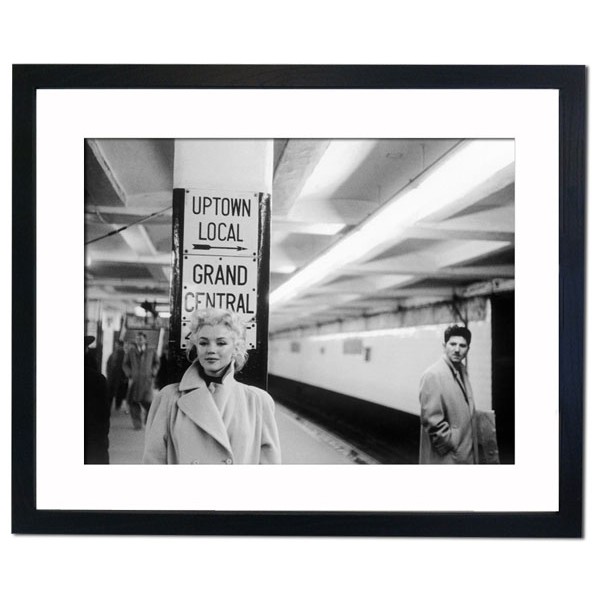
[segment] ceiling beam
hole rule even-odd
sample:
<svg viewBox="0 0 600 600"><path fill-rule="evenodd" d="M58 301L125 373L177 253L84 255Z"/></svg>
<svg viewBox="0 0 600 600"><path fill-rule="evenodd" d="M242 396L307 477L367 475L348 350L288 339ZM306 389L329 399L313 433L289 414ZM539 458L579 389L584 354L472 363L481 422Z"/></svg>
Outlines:
<svg viewBox="0 0 600 600"><path fill-rule="evenodd" d="M451 218L468 209L475 204L481 202L485 202L486 199L502 193L504 189L514 184L515 178L515 165L513 161L512 163L506 166L482 183L468 193L458 198L453 202L433 212L426 217L426 221L441 221Z"/></svg>
<svg viewBox="0 0 600 600"><path fill-rule="evenodd" d="M127 203L127 195L117 178L106 157L98 141L91 139L85 140L97 161L114 190L117 195L125 206Z"/></svg>
<svg viewBox="0 0 600 600"><path fill-rule="evenodd" d="M102 262L118 264L120 263L127 264L154 265L171 266L171 253L159 253L155 255L144 255L140 256L106 252L94 252L91 256L92 262Z"/></svg>
<svg viewBox="0 0 600 600"><path fill-rule="evenodd" d="M146 294L142 291L133 293L132 292L122 293L115 290L106 290L90 286L86 289L85 296L85 300L96 300L103 299L116 300L126 300L139 303L147 300L151 302L164 303L169 303L170 299L168 294Z"/></svg>
<svg viewBox="0 0 600 600"><path fill-rule="evenodd" d="M86 283L89 286L126 286L137 287L141 289L150 288L159 288L169 291L169 282L162 282L155 279L147 278L140 279L132 278L106 278L92 278L87 280Z"/></svg>
<svg viewBox="0 0 600 600"><path fill-rule="evenodd" d="M463 286L458 287L448 286L441 286L435 287L421 286L419 287L403 288L391 289L387 289L375 292L370 298L376 299L389 299L420 296L425 297L451 297L454 295L459 295L463 288Z"/></svg>
<svg viewBox="0 0 600 600"><path fill-rule="evenodd" d="M495 279L492 281L470 285L464 290L463 297L469 297L485 295L489 295L500 292L509 291L514 291L515 287L515 283L514 279L500 280L502 279Z"/></svg>
<svg viewBox="0 0 600 600"><path fill-rule="evenodd" d="M159 284L164 284L169 285L171 277L171 268L160 265L146 265L146 267L150 273L155 279Z"/></svg>
<svg viewBox="0 0 600 600"><path fill-rule="evenodd" d="M514 265L501 265L468 267L428 268L421 268L417 265L392 266L380 265L375 262L362 265L356 265L344 268L343 271L346 274L359 275L371 275L400 274L431 278L463 279L476 278L489 279L497 277L504 277L509 278L514 277Z"/></svg>
<svg viewBox="0 0 600 600"><path fill-rule="evenodd" d="M144 226L140 225L134 225L120 232L121 236L131 249L135 253L139 256L143 256L148 255L155 256L157 253L153 243L150 238Z"/></svg>
<svg viewBox="0 0 600 600"><path fill-rule="evenodd" d="M364 295L355 293L341 294L328 294L324 293L319 297L318 295L312 296L306 296L296 299L292 302L287 303L285 306L277 307L270 312L280 312L293 311L300 307L304 310L310 308L315 310L335 306L343 307L345 303L360 299Z"/></svg>
<svg viewBox="0 0 600 600"><path fill-rule="evenodd" d="M172 226L172 218L170 210L164 213L158 214L148 219L152 212L148 210L142 211L138 214L125 212L120 213L116 212L100 210L97 212L87 209L85 215L85 223L90 225L101 224L109 226L118 227L125 225L130 225L145 218L143 225L155 225Z"/></svg>
<svg viewBox="0 0 600 600"><path fill-rule="evenodd" d="M86 215L94 215L98 213L110 215L144 217L150 215L153 211L147 206L118 206L98 205L94 207L98 210L86 209ZM169 215L172 211L172 206L166 205L162 208L168 209L160 215Z"/></svg>
<svg viewBox="0 0 600 600"><path fill-rule="evenodd" d="M331 236L340 233L346 226L342 219L333 220L328 222L322 221L307 221L291 220L277 217L272 220L272 229L278 233L296 233L314 235L326 235Z"/></svg>
<svg viewBox="0 0 600 600"><path fill-rule="evenodd" d="M272 216L287 215L293 206L305 183L322 157L330 142L322 139L300 139L296 140L288 140L278 162L273 181L273 199Z"/></svg>
<svg viewBox="0 0 600 600"><path fill-rule="evenodd" d="M405 237L408 238L438 240L469 240L514 242L515 238L514 231L495 231L468 229L453 229L440 224L432 225L421 227L417 226L409 228L405 231Z"/></svg>
<svg viewBox="0 0 600 600"><path fill-rule="evenodd" d="M510 249L512 244L505 242L488 242L471 240L473 241L465 241L459 244L448 243L447 247L439 248L438 252L440 259L439 264L440 268L454 268L455 265L476 260L481 260L495 255L499 253Z"/></svg>
<svg viewBox="0 0 600 600"><path fill-rule="evenodd" d="M427 227L433 227L441 229L479 231L514 232L515 224L515 215L514 194L503 205L490 207L491 208L477 206L477 210L472 211L462 215L439 221L425 219L418 224Z"/></svg>
<svg viewBox="0 0 600 600"><path fill-rule="evenodd" d="M171 210L173 199L173 191L170 189L164 190L128 195L128 207L145 209L150 212L169 207Z"/></svg>

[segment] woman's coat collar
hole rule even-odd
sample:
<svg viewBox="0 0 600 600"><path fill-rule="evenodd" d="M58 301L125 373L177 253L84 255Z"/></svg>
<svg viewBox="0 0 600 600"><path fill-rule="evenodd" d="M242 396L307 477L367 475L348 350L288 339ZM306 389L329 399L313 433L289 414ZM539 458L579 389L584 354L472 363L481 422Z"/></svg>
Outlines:
<svg viewBox="0 0 600 600"><path fill-rule="evenodd" d="M202 377L200 373L200 366L198 360L195 360L185 372L179 385L179 390L182 392L186 392L198 388L207 388L206 382ZM234 374L234 363L232 362L223 376L221 385L229 386L234 380L233 376Z"/></svg>
<svg viewBox="0 0 600 600"><path fill-rule="evenodd" d="M186 370L178 388L182 393L177 402L179 408L199 427L221 444L228 452L232 453L231 445L222 416L204 380L200 374L198 362L196 361ZM228 390L235 381L233 377L234 371L232 363L223 377L222 385Z"/></svg>

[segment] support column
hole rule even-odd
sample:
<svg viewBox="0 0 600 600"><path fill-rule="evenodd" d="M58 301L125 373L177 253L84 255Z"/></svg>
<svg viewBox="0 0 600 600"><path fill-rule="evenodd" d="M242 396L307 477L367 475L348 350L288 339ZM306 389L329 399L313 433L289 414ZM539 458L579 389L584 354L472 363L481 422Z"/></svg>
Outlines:
<svg viewBox="0 0 600 600"><path fill-rule="evenodd" d="M240 381L266 389L268 353L268 313L270 234L270 213L273 171L273 140L176 140L174 159L173 225L173 273L171 285L171 316L169 349L178 377L189 363L185 357L185 339L189 332L190 317L196 309L214 306L235 311L247 321L247 337L249 344L249 361L237 377Z"/></svg>

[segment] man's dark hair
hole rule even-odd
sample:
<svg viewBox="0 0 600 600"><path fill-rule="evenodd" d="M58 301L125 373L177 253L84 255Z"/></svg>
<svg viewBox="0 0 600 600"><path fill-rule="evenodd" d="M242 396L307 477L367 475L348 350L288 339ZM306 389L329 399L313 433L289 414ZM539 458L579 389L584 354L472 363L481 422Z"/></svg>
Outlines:
<svg viewBox="0 0 600 600"><path fill-rule="evenodd" d="M470 330L466 327L461 325L453 324L446 329L444 333L444 343L447 343L450 338L456 336L463 337L466 341L469 346L471 342L471 334Z"/></svg>

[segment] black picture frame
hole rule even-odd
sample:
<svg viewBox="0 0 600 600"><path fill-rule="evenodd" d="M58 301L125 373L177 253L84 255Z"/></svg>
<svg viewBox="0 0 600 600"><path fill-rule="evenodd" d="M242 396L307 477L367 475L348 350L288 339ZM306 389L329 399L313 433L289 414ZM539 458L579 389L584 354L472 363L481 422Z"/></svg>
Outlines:
<svg viewBox="0 0 600 600"><path fill-rule="evenodd" d="M176 535L510 537L576 538L583 536L583 427L585 183L586 136L586 68L582 66L422 66L148 65L13 65L13 116L12 397L12 532L23 534L127 534ZM153 89L256 88L267 89L554 89L559 91L559 384L559 511L551 512L414 512L244 511L240 512L37 510L36 503L35 423L36 402L36 314L36 91L43 89L118 89Z"/></svg>

